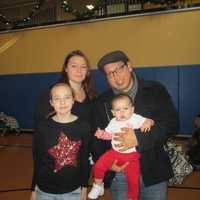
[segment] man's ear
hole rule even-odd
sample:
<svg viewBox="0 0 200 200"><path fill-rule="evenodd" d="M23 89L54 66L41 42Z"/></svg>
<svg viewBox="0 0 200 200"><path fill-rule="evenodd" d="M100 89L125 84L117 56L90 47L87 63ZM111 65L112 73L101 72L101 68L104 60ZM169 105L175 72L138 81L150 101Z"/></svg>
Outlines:
<svg viewBox="0 0 200 200"><path fill-rule="evenodd" d="M132 72L133 68L134 67L132 67L130 62L127 62L127 66L129 70L129 72Z"/></svg>

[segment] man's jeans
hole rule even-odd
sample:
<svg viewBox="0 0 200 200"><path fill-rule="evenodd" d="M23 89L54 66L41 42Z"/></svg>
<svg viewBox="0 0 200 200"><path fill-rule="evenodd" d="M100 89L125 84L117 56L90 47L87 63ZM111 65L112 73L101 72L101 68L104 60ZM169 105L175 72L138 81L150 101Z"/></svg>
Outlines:
<svg viewBox="0 0 200 200"><path fill-rule="evenodd" d="M54 194L48 193L41 191L36 185L35 193L36 191L36 200L79 200L80 198L80 188L78 188L78 189L74 191L69 193L59 194Z"/></svg>
<svg viewBox="0 0 200 200"><path fill-rule="evenodd" d="M140 200L167 200L167 182L162 182L158 184L153 185L148 187L145 187L141 177L140 192ZM128 200L127 193L127 185L124 174L122 173L118 173L112 183L111 189L112 195L112 200Z"/></svg>

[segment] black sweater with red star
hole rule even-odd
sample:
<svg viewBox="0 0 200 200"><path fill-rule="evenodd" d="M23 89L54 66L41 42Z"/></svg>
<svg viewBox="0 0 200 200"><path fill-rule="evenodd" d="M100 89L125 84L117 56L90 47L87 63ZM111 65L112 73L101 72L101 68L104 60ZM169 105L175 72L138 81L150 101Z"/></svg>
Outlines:
<svg viewBox="0 0 200 200"><path fill-rule="evenodd" d="M33 139L33 153L34 169L32 185L32 191L34 191L36 185L44 192L55 194L67 193L77 189L81 186L87 187L88 181L89 170L88 161L88 148L90 129L88 123L79 119L72 122L66 123L60 123L56 122L52 119L48 119L41 122L38 128L38 131L34 134Z"/></svg>

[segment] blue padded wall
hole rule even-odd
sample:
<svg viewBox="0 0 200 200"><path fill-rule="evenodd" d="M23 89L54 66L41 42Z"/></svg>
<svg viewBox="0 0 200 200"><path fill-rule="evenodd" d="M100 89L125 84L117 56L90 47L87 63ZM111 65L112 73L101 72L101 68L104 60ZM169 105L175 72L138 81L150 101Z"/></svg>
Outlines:
<svg viewBox="0 0 200 200"><path fill-rule="evenodd" d="M179 90L179 97L180 101L179 106L180 126L180 132L189 133L191 133L191 130L194 130L194 125L193 127L194 118L198 115L196 114L200 114L200 65L195 66L181 67L179 71L179 81L180 85Z"/></svg>
<svg viewBox="0 0 200 200"><path fill-rule="evenodd" d="M162 83L167 89L172 98L173 101L178 111L178 92L177 94L178 88L178 68L176 67L149 67L147 68L136 68L135 71L137 75L145 80L155 80Z"/></svg>
<svg viewBox="0 0 200 200"><path fill-rule="evenodd" d="M155 71L155 80L159 81L160 82L164 85L165 85L170 94L175 105L178 111L179 107L179 99L178 95L179 85L179 79L178 74L179 68L175 67L170 67L170 68L165 67L163 68L159 68L156 70Z"/></svg>
<svg viewBox="0 0 200 200"><path fill-rule="evenodd" d="M21 127L27 129L32 129L33 127L33 109L37 98L43 89L47 87L58 79L59 75L58 73L49 73L47 74L26 74L20 75L4 75L0 76L0 84L1 86L0 91L1 95L0 102L0 112L2 112L6 113L6 114L14 117L18 120Z"/></svg>
<svg viewBox="0 0 200 200"><path fill-rule="evenodd" d="M195 117L200 111L199 102L200 104L200 94L198 88L200 84L200 65L193 65L191 66L151 67L145 68L135 68L137 76L143 79L148 80L154 80L159 81L166 86L179 113L180 123L180 127L179 134L191 134L194 129L193 125L193 121ZM4 112L9 115L16 117L20 124L22 128L27 129L33 129L33 113L34 107L37 97L41 92L44 89L48 87L59 79L59 73L40 73L38 74L28 74L6 75L0 75L0 83L1 87L0 90L1 94L0 103L0 112ZM109 86L103 74L97 70L93 70L92 74L98 94L102 92L109 87Z"/></svg>
<svg viewBox="0 0 200 200"><path fill-rule="evenodd" d="M104 91L109 88L109 85L104 75L98 70L92 70L92 74L91 72L94 81L95 87L96 90L98 94L102 93Z"/></svg>

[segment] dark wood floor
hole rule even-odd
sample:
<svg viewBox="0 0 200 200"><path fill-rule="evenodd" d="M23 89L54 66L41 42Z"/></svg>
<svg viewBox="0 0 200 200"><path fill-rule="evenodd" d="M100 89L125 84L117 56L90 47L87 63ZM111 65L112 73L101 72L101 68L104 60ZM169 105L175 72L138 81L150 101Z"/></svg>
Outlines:
<svg viewBox="0 0 200 200"><path fill-rule="evenodd" d="M0 200L28 200L30 195L30 189L32 174L32 154L31 150L32 142L32 134L23 134L19 136L13 136L9 135L9 136L0 137ZM169 194L168 200L182 200L186 199L193 200L200 200L200 172L195 172L187 178L182 185L175 187L167 189ZM105 195L98 200L111 200L111 195L109 191L106 191Z"/></svg>

